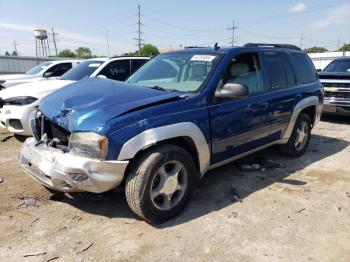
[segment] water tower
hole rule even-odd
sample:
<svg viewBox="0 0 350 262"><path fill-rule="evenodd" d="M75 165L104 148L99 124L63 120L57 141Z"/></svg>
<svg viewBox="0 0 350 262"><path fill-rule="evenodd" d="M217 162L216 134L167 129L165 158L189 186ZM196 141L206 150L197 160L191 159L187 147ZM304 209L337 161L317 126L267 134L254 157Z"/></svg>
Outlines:
<svg viewBox="0 0 350 262"><path fill-rule="evenodd" d="M46 57L49 55L50 57L50 52L48 39L48 35L46 30L42 29L36 29L35 31L34 29L34 34L36 42L36 56L39 57Z"/></svg>

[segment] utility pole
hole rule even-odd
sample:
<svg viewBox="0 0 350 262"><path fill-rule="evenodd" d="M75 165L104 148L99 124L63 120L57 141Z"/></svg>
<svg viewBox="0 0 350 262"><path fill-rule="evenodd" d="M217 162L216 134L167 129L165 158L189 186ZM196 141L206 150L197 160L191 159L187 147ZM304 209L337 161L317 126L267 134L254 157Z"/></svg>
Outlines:
<svg viewBox="0 0 350 262"><path fill-rule="evenodd" d="M299 41L299 48L302 49L302 46L304 38L303 34L301 34Z"/></svg>
<svg viewBox="0 0 350 262"><path fill-rule="evenodd" d="M11 45L13 45L16 53L18 56L18 52L17 49L18 43L16 43L15 39Z"/></svg>
<svg viewBox="0 0 350 262"><path fill-rule="evenodd" d="M234 21L233 19L232 23L232 27L229 27L226 29L231 30L232 30L232 33L231 46L235 45L234 44L235 38L234 40L235 36L235 31L238 27L235 26Z"/></svg>
<svg viewBox="0 0 350 262"><path fill-rule="evenodd" d="M137 34L138 32L138 37L134 39L137 41L138 50L139 48L138 52L139 56L141 54L141 50L142 44L143 39L141 39L141 33L142 35L141 26L142 26L141 19L141 9L139 4L138 7L138 29Z"/></svg>
<svg viewBox="0 0 350 262"><path fill-rule="evenodd" d="M108 57L112 56L110 54L110 49L109 42L108 33L107 29L105 30L106 34L106 39L108 51Z"/></svg>
<svg viewBox="0 0 350 262"><path fill-rule="evenodd" d="M56 35L58 35L58 33L55 33L53 28L51 28L52 42L54 43L55 53L57 57L57 50L56 39Z"/></svg>
<svg viewBox="0 0 350 262"><path fill-rule="evenodd" d="M337 44L338 43L337 47L337 51L339 51L339 50L341 46L340 47L341 43L341 39L339 36L338 40Z"/></svg>

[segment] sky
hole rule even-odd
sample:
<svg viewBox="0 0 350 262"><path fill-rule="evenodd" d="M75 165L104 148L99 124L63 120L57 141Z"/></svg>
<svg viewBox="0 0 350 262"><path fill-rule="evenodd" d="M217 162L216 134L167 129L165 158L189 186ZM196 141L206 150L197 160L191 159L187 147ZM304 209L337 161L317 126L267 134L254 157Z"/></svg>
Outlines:
<svg viewBox="0 0 350 262"><path fill-rule="evenodd" d="M13 40L18 44L17 48L20 55L35 55L35 40L33 34L33 29L42 28L48 30L54 29L58 34L57 46L59 50L66 49L74 50L80 46L89 47L95 55L108 55L108 48L106 38L106 30L109 39L110 55L117 55L127 52L136 50L137 24L138 19L137 6L141 6L142 39L147 43L153 44L160 48L164 48L184 46L212 46L216 42L221 46L231 46L232 30L227 29L234 23L234 45L241 45L248 42L283 43L295 44L304 48L315 46L323 46L330 50L335 50L344 43L350 43L350 0L307 0L301 1L285 0L281 1L275 0L256 1L250 0L218 0L214 1L200 0L177 0L173 1L157 0L122 1L108 0L68 0L53 1L31 0L0 0L0 55L14 51ZM51 53L53 53L53 43L50 41Z"/></svg>

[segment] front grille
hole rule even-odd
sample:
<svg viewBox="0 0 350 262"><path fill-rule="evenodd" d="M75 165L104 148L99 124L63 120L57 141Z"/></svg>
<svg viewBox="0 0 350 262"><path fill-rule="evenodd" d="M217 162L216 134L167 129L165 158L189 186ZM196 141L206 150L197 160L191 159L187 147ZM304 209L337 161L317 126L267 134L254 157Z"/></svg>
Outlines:
<svg viewBox="0 0 350 262"><path fill-rule="evenodd" d="M350 99L350 92L330 92L326 91L325 93L325 97L334 98L346 99Z"/></svg>
<svg viewBox="0 0 350 262"><path fill-rule="evenodd" d="M42 114L36 114L36 118L35 116L31 121L31 126L33 134L37 141L40 141L44 133L45 135L46 133L48 141L49 140L54 140L61 145L68 146L70 134L71 133L58 125L52 122L48 119Z"/></svg>
<svg viewBox="0 0 350 262"><path fill-rule="evenodd" d="M53 139L55 138L59 140L62 145L68 146L69 139L70 135L70 132L69 132L63 128L52 122L44 117L44 131L47 135L48 139Z"/></svg>
<svg viewBox="0 0 350 262"><path fill-rule="evenodd" d="M350 88L350 83L334 83L324 82L322 83L324 87L329 87L344 88Z"/></svg>

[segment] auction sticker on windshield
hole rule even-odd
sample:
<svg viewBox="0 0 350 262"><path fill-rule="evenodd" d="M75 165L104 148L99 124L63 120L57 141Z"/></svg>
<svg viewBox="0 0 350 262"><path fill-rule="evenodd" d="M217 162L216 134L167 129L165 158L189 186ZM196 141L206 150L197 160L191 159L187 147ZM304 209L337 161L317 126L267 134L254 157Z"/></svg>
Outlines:
<svg viewBox="0 0 350 262"><path fill-rule="evenodd" d="M191 59L191 61L205 61L209 62L213 60L216 57L212 55L194 55Z"/></svg>

